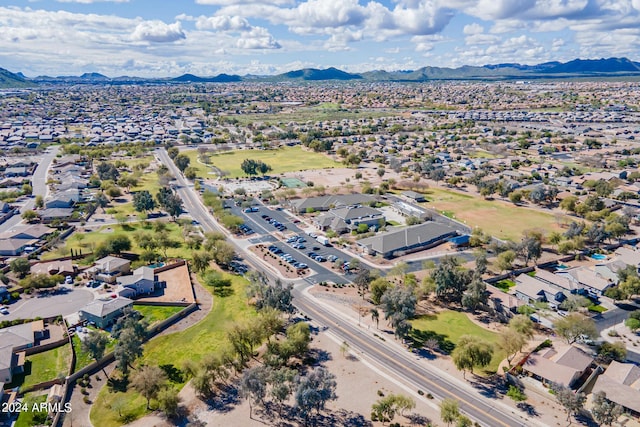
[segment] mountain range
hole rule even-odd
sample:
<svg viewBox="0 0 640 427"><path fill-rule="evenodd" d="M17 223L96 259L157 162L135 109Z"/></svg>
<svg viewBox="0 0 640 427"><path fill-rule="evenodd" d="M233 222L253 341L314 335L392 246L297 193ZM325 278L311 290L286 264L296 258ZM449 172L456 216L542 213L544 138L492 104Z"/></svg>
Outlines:
<svg viewBox="0 0 640 427"><path fill-rule="evenodd" d="M331 67L326 69L307 68L270 76L245 75L245 76L222 74L211 77L202 77L191 74L186 74L173 78L145 78L125 76L110 78L98 73L86 73L80 76L40 76L33 78L27 78L21 73L12 73L0 67L0 88L18 88L46 84L139 84L204 83L215 82L219 83L249 81L279 82L288 81L353 81L424 82L436 80L514 80L598 77L609 77L640 76L640 63L632 61L627 58L576 59L564 63L558 62L548 62L535 65L525 65L514 63L493 64L481 66L465 66L453 68L425 66L416 70L390 71L378 70L361 73L351 73Z"/></svg>

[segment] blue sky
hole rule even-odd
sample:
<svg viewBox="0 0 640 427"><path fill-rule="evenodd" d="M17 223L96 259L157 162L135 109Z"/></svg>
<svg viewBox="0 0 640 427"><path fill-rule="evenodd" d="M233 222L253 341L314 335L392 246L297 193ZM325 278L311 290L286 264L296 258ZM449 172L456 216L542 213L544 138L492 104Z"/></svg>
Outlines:
<svg viewBox="0 0 640 427"><path fill-rule="evenodd" d="M111 77L126 75L149 77L166 77L189 73L206 76L222 73L247 74L273 74L305 67L325 68L332 66L350 71L415 69L424 66L456 66L511 62L532 64L555 60L565 61L577 58L626 57L639 61L640 35L640 0L5 0L0 7L0 67L29 76L80 74L86 72L99 72Z"/></svg>

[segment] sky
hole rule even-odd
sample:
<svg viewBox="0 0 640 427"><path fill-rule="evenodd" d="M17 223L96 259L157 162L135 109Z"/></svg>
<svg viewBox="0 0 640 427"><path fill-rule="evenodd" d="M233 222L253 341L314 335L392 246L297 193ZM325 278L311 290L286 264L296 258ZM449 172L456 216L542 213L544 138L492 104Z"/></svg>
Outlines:
<svg viewBox="0 0 640 427"><path fill-rule="evenodd" d="M322 68L335 67L352 72L383 69L388 71L416 69L425 66L453 67L505 63L535 64L550 61L619 57L640 60L640 0L3 0L0 4L0 67L32 77L40 75L77 75L87 72L98 72L107 76L174 77L187 73L211 77L220 73L269 75L307 67Z"/></svg>

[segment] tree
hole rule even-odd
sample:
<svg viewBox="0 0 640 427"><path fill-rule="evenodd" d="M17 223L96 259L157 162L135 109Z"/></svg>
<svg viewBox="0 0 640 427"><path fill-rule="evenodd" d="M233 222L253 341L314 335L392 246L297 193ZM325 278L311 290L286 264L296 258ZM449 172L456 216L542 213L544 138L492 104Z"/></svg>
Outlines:
<svg viewBox="0 0 640 427"><path fill-rule="evenodd" d="M322 367L316 367L304 377L297 377L297 387L295 395L295 406L304 417L305 425L311 412L314 410L318 413L323 410L327 402L338 398L335 392L336 386L335 376L326 369Z"/></svg>
<svg viewBox="0 0 640 427"><path fill-rule="evenodd" d="M221 266L226 267L232 262L236 255L233 245L228 242L224 241L219 241L216 245L215 251L213 255L216 263Z"/></svg>
<svg viewBox="0 0 640 427"><path fill-rule="evenodd" d="M509 322L509 328L512 329L521 334L525 337L531 339L534 335L534 324L528 315L524 314L520 314L511 318Z"/></svg>
<svg viewBox="0 0 640 427"><path fill-rule="evenodd" d="M627 350L625 344L621 342L616 342L612 343L608 342L604 342L598 349L597 361L602 364L606 365L610 364L614 360L620 362L625 362L627 355Z"/></svg>
<svg viewBox="0 0 640 427"><path fill-rule="evenodd" d="M141 319L140 313L134 310L126 310L123 315L118 320L112 329L112 335L117 341L114 350L114 355L120 370L126 375L133 362L142 355L143 349L143 343L146 337L147 331L146 332L147 325L145 321Z"/></svg>
<svg viewBox="0 0 640 427"><path fill-rule="evenodd" d="M245 323L235 323L227 332L227 337L236 355L238 356L240 365L245 366L248 361L252 356L255 347L263 341L263 330L260 324L244 322Z"/></svg>
<svg viewBox="0 0 640 427"><path fill-rule="evenodd" d="M168 148L167 152L170 158L173 159L179 154L179 149L176 147L172 147Z"/></svg>
<svg viewBox="0 0 640 427"><path fill-rule="evenodd" d="M292 291L293 287L291 283L284 285L281 280L277 279L274 285L270 285L267 283L256 285L252 296L256 298L255 304L257 309L260 310L270 307L275 309L284 313L292 313L295 309L292 304L293 298Z"/></svg>
<svg viewBox="0 0 640 427"><path fill-rule="evenodd" d="M100 360L104 355L107 344L108 345L109 341L108 337L104 334L99 331L95 330L91 330L87 336L81 341L81 347L84 352L89 354L96 362Z"/></svg>
<svg viewBox="0 0 640 427"><path fill-rule="evenodd" d="M147 409L150 410L150 399L155 398L158 394L167 379L165 373L158 366L143 366L132 375L131 382L131 386L147 400Z"/></svg>
<svg viewBox="0 0 640 427"><path fill-rule="evenodd" d="M181 214L183 210L183 202L181 198L176 193L172 193L166 200L163 206L166 212L173 217L174 221Z"/></svg>
<svg viewBox="0 0 640 427"><path fill-rule="evenodd" d="M26 210L26 211L22 213L21 218L25 220L28 223L32 223L38 220L39 219L39 215L33 210Z"/></svg>
<svg viewBox="0 0 640 427"><path fill-rule="evenodd" d="M240 381L240 392L242 396L248 399L250 410L250 418L252 419L253 404L263 406L267 390L268 372L264 366L257 366L246 370L243 374Z"/></svg>
<svg viewBox="0 0 640 427"><path fill-rule="evenodd" d="M99 179L103 181L108 180L116 181L120 174L116 167L112 163L102 162L97 165L96 169Z"/></svg>
<svg viewBox="0 0 640 427"><path fill-rule="evenodd" d="M559 207L564 210L568 212L574 212L576 211L576 207L579 200L577 196L567 196L560 202Z"/></svg>
<svg viewBox="0 0 640 427"><path fill-rule="evenodd" d="M10 262L10 267L11 271L18 275L19 278L24 278L30 271L31 266L29 261L25 258L19 257L21 258L16 258Z"/></svg>
<svg viewBox="0 0 640 427"><path fill-rule="evenodd" d="M459 262L456 258L447 256L442 258L437 267L431 272L430 276L436 286L436 295L442 298L446 298L452 301L460 302L464 292L466 290L471 278L467 270L460 268Z"/></svg>
<svg viewBox="0 0 640 427"><path fill-rule="evenodd" d="M391 285L389 281L383 278L379 277L380 278L375 279L370 283L370 287L371 299L373 303L377 305L380 304L380 300L382 296L387 290Z"/></svg>
<svg viewBox="0 0 640 427"><path fill-rule="evenodd" d="M257 168L258 166L256 161L251 159L244 159L241 164L241 168L243 172L249 176L256 175L257 175Z"/></svg>
<svg viewBox="0 0 640 427"><path fill-rule="evenodd" d="M478 306L478 305L487 303L488 297L486 290L486 285L485 283L478 274L474 274L472 280L467 287L467 289L462 298L462 304L465 308L469 309L474 312Z"/></svg>
<svg viewBox="0 0 640 427"><path fill-rule="evenodd" d="M359 295L361 295L363 300L364 300L367 291L369 287L369 283L371 280L370 274L370 270L363 268L359 272L356 276L353 281L358 291Z"/></svg>
<svg viewBox="0 0 640 427"><path fill-rule="evenodd" d="M629 314L629 317L625 320L625 324L631 331L635 332L639 330L640 328L640 310L635 310Z"/></svg>
<svg viewBox="0 0 640 427"><path fill-rule="evenodd" d="M185 169L189 166L190 162L190 158L187 155L183 154L179 154L173 159L174 163L179 170L184 173Z"/></svg>
<svg viewBox="0 0 640 427"><path fill-rule="evenodd" d="M388 421L392 421L398 411L402 414L407 410L415 408L415 401L411 398L407 396L399 394L389 394L389 395L380 399L372 405L372 411L371 415L372 421L381 421L383 424Z"/></svg>
<svg viewBox="0 0 640 427"><path fill-rule="evenodd" d="M575 393L569 388L565 386L554 384L551 389L555 392L556 400L564 407L567 414L567 421L569 421L570 417L574 414L578 412L583 408L586 397L583 392Z"/></svg>
<svg viewBox="0 0 640 427"><path fill-rule="evenodd" d="M404 287L399 286L388 289L383 295L380 301L386 320L390 320L392 327L394 327L396 335L400 338L405 338L410 331L411 326L408 320L415 316L415 309L417 301L415 296L411 290Z"/></svg>
<svg viewBox="0 0 640 427"><path fill-rule="evenodd" d="M440 404L440 416L442 421L449 425L454 422L460 417L459 404L457 400L447 398L442 400Z"/></svg>
<svg viewBox="0 0 640 427"><path fill-rule="evenodd" d="M376 328L380 327L379 326L379 311L375 308L371 308L370 312L372 320L376 323Z"/></svg>
<svg viewBox="0 0 640 427"><path fill-rule="evenodd" d="M474 366L485 367L490 363L493 355L493 348L486 342L476 336L468 335L463 335L460 338L452 354L452 358L458 370L463 370L463 376L467 368L472 374Z"/></svg>
<svg viewBox="0 0 640 427"><path fill-rule="evenodd" d="M571 313L566 316L558 320L554 325L557 334L566 340L569 345L575 342L584 335L590 338L594 338L598 336L598 333L595 324L593 320L579 313Z"/></svg>
<svg viewBox="0 0 640 427"><path fill-rule="evenodd" d="M511 270L513 267L513 262L516 256L515 252L512 250L508 250L499 254L496 261L496 267L501 271Z"/></svg>
<svg viewBox="0 0 640 427"><path fill-rule="evenodd" d="M507 354L507 359L509 366L511 366L511 362L517 353L522 350L527 341L524 335L511 328L506 328L501 332L499 336L497 345Z"/></svg>
<svg viewBox="0 0 640 427"><path fill-rule="evenodd" d="M167 387L160 390L157 395L156 398L158 402L159 409L164 412L167 417L174 417L178 414L178 410L180 402L180 398L178 394L178 390L173 387Z"/></svg>
<svg viewBox="0 0 640 427"><path fill-rule="evenodd" d="M594 392L591 412L593 417L600 425L609 426L616 422L623 412L623 407L608 400L604 391L599 391L595 393Z"/></svg>
<svg viewBox="0 0 640 427"><path fill-rule="evenodd" d="M582 308L588 307L592 303L589 299L581 295L571 294L560 304L560 308L570 312L574 312L578 311Z"/></svg>
<svg viewBox="0 0 640 427"><path fill-rule="evenodd" d="M270 386L269 393L270 397L277 403L279 415L281 412L283 403L288 400L293 391L292 386L295 379L296 371L285 367L278 369L274 369L269 372L268 382Z"/></svg>
<svg viewBox="0 0 640 427"><path fill-rule="evenodd" d="M193 270L197 273L202 273L208 268L210 263L213 258L209 252L205 251L198 251L192 253L192 262L191 260Z"/></svg>
<svg viewBox="0 0 640 427"><path fill-rule="evenodd" d="M109 203L109 201L105 194L101 191L95 195L94 201L96 205L97 206L101 208L104 214L104 209Z"/></svg>
<svg viewBox="0 0 640 427"><path fill-rule="evenodd" d="M139 212L145 212L153 210L155 207L155 202L151 194L147 190L143 190L133 194L133 205L135 210Z"/></svg>
<svg viewBox="0 0 640 427"><path fill-rule="evenodd" d="M37 195L35 199L35 207L38 209L42 209L44 206L44 199L42 195Z"/></svg>

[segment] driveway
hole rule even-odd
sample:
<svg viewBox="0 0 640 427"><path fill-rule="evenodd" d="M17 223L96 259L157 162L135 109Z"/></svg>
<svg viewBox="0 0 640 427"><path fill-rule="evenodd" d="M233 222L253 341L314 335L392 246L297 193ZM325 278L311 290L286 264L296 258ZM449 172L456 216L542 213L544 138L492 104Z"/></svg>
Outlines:
<svg viewBox="0 0 640 427"><path fill-rule="evenodd" d="M37 317L51 317L59 315L65 316L70 314L76 312L90 302L94 300L94 294L90 291L85 289L69 288L62 288L55 294L32 296L25 296L20 300L8 306L10 314L6 315L0 315L0 320L29 319Z"/></svg>

